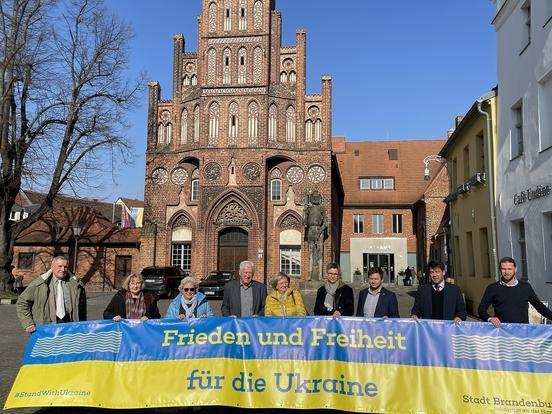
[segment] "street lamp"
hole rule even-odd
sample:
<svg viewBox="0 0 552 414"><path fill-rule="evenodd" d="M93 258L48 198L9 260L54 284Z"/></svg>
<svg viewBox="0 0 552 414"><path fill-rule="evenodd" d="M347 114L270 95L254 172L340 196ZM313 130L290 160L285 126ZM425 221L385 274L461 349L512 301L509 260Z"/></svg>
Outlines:
<svg viewBox="0 0 552 414"><path fill-rule="evenodd" d="M429 162L432 161L437 161L441 163L445 163L447 159L438 155L429 155L425 157L423 161L425 166L424 171L424 180L429 180L430 178Z"/></svg>
<svg viewBox="0 0 552 414"><path fill-rule="evenodd" d="M72 228L75 241L74 254L73 273L76 274L77 265L78 249L78 239L80 235L81 231L81 227L78 225L73 225Z"/></svg>

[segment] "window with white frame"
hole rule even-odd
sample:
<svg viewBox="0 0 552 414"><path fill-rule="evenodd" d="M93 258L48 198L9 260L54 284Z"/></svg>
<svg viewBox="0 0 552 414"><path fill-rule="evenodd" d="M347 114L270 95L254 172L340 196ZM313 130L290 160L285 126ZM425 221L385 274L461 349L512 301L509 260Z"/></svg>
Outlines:
<svg viewBox="0 0 552 414"><path fill-rule="evenodd" d="M171 262L171 266L179 267L186 271L190 271L192 263L192 250L190 241L185 243L172 243Z"/></svg>
<svg viewBox="0 0 552 414"><path fill-rule="evenodd" d="M517 104L512 107L511 112L512 121L511 136L511 160L523 154L524 149L523 128L523 107L521 99Z"/></svg>
<svg viewBox="0 0 552 414"><path fill-rule="evenodd" d="M395 234L399 234L403 233L403 215L401 214L393 214L392 218L393 222L393 233Z"/></svg>
<svg viewBox="0 0 552 414"><path fill-rule="evenodd" d="M364 215L362 214L354 214L353 217L353 233L357 234L362 233L364 233Z"/></svg>
<svg viewBox="0 0 552 414"><path fill-rule="evenodd" d="M281 179L274 179L272 180L271 181L271 201L280 201L282 198L282 184Z"/></svg>
<svg viewBox="0 0 552 414"><path fill-rule="evenodd" d="M540 151L543 151L548 148L552 147L552 75L551 71L543 80L538 83L538 105L539 127L539 131Z"/></svg>
<svg viewBox="0 0 552 414"><path fill-rule="evenodd" d="M394 177L359 177L359 186L360 190L395 190L395 184Z"/></svg>
<svg viewBox="0 0 552 414"><path fill-rule="evenodd" d="M290 276L301 276L301 250L300 246L284 246L280 245L280 271Z"/></svg>
<svg viewBox="0 0 552 414"><path fill-rule="evenodd" d="M384 230L383 222L383 218L384 218L383 214L373 214L372 217L372 232L375 234L383 234Z"/></svg>
<svg viewBox="0 0 552 414"><path fill-rule="evenodd" d="M199 197L199 179L193 179L191 182L191 189L190 200L193 201L198 201Z"/></svg>

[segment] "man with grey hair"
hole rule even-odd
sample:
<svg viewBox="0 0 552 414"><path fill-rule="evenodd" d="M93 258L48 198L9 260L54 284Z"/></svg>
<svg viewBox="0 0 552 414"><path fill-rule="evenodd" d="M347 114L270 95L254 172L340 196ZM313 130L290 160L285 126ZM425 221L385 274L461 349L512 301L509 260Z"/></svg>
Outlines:
<svg viewBox="0 0 552 414"><path fill-rule="evenodd" d="M68 259L64 256L57 256L53 258L49 270L32 281L19 297L16 306L17 315L26 332L31 333L36 330L36 326L45 324L56 323L73 322L86 320L86 296L84 286L81 281L68 271Z"/></svg>
<svg viewBox="0 0 552 414"><path fill-rule="evenodd" d="M221 309L223 316L241 317L256 316L264 316L265 301L267 294L267 290L265 285L253 280L255 268L251 261L242 261L239 267L239 278L226 283L223 294L223 300Z"/></svg>

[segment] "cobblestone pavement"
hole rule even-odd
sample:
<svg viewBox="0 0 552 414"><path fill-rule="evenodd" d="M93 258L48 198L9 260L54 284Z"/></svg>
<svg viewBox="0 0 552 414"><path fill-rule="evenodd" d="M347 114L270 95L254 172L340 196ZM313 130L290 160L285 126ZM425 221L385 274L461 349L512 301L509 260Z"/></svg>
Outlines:
<svg viewBox="0 0 552 414"><path fill-rule="evenodd" d="M0 368L0 403L2 408L19 368L27 341L29 336L23 331L16 316L15 305L0 305L0 324L2 331L0 338ZM175 413L192 410L188 408L135 410L105 410L76 408L72 407L63 409L56 407L52 408L8 410L2 412L11 413L73 413L78 411L78 414L111 412L118 413L133 413L142 411L152 413ZM88 311L89 319L101 319L103 311L114 292L104 293L90 292L88 296ZM395 291L398 297L400 315L408 318L413 302L413 298L416 287L392 286L391 290ZM196 411L208 413L227 413L248 411L252 410L232 409L225 407L205 407ZM307 290L303 292L306 308L312 313L316 290ZM164 315L169 303L169 299L162 299L159 303L160 312ZM212 307L216 314L220 315L221 300L212 300ZM253 410L254 412L280 413L287 410ZM300 411L306 413L319 413L325 411L317 410ZM355 293L355 299L358 298L359 287L354 287ZM327 413L335 413L338 411L332 410Z"/></svg>

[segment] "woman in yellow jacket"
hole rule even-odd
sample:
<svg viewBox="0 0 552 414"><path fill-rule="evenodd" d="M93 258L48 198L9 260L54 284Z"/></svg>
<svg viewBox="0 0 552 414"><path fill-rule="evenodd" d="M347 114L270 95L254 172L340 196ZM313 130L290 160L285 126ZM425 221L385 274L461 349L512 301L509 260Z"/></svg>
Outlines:
<svg viewBox="0 0 552 414"><path fill-rule="evenodd" d="M307 315L302 296L299 291L290 287L290 278L285 273L279 272L271 282L273 290L267 297L265 305L265 316L303 316Z"/></svg>

